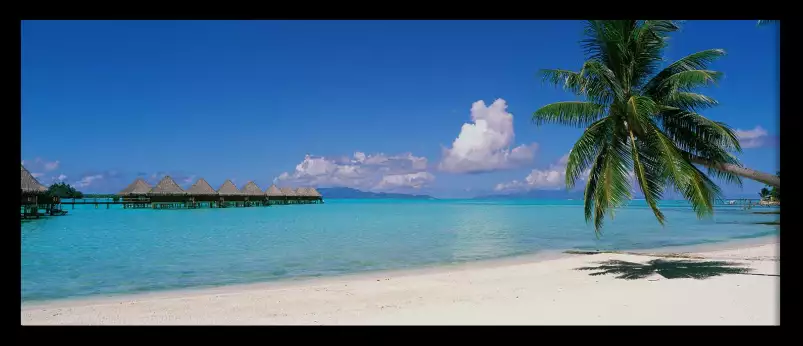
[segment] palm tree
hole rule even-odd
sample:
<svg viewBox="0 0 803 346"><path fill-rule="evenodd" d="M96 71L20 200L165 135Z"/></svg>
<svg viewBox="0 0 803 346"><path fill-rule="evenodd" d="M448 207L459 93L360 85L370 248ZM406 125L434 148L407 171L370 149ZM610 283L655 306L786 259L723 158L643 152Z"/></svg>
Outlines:
<svg viewBox="0 0 803 346"><path fill-rule="evenodd" d="M759 195L762 200L765 200L769 198L770 196L770 190L765 187L760 190Z"/></svg>
<svg viewBox="0 0 803 346"><path fill-rule="evenodd" d="M712 175L731 183L741 184L740 176L779 186L779 177L744 168L731 153L742 151L736 135L726 124L707 119L697 112L717 104L716 100L693 91L721 79L722 73L705 69L708 64L726 53L720 49L705 50L687 56L659 70L663 50L667 45L667 34L680 29L675 22L666 20L607 20L587 22L583 44L588 58L579 72L557 69L541 70L544 80L563 87L585 100L561 102L545 105L533 114L535 124L553 123L587 128L570 152L566 170L566 186L571 189L582 175L588 174L584 199L585 219L594 221L595 230L599 235L606 212L613 218L613 211L631 198L629 174L632 170L648 204L659 222L664 224L664 216L656 204L666 189L676 189L689 201L699 217L712 214L714 201L722 197L720 188L707 176ZM706 166L708 174L703 173L695 164Z"/></svg>

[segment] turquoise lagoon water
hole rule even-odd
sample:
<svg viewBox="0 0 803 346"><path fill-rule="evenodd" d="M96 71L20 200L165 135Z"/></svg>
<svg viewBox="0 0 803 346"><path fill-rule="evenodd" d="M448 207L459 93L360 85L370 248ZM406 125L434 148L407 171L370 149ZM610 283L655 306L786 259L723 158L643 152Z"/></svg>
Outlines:
<svg viewBox="0 0 803 346"><path fill-rule="evenodd" d="M592 227L584 222L581 201L495 201L451 200L424 201L382 200L330 200L325 204L243 208L186 210L147 210L78 206L65 216L23 222L21 226L21 292L23 301L30 301L267 281L287 278L321 276L469 261L566 249L639 249L705 243L778 234L780 227L757 224L776 220L779 216L755 214L760 209L746 210L736 207L718 207L713 218L699 220L685 202L664 202L662 206L669 223L662 229L642 200L616 212L616 219L607 223L602 237L596 239Z"/></svg>

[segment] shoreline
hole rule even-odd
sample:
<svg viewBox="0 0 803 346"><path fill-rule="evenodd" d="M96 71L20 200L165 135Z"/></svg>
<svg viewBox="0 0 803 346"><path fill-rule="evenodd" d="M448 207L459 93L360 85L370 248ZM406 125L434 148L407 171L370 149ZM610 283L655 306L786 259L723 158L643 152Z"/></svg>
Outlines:
<svg viewBox="0 0 803 346"><path fill-rule="evenodd" d="M110 295L81 297L25 302L20 303L23 316L28 312L80 308L100 309L106 306L120 305L126 302L171 301L180 302L190 300L221 299L238 295L259 294L281 295L285 291L307 290L346 285L357 282L380 282L390 280L414 280L425 277L442 276L469 275L475 272L500 271L523 266L532 266L549 267L551 262L558 263L565 260L615 256L624 257L638 257L636 253L648 255L680 253L707 253L748 252L747 257L756 257L749 254L750 250L774 245L779 247L780 239L778 235L747 239L736 239L723 242L636 250L630 250L629 254L606 253L591 255L566 254L561 250L452 264L442 264L423 267L344 274L333 276L289 279L267 282L227 285L215 287L190 288ZM746 259L724 254L728 256L713 256L737 260Z"/></svg>

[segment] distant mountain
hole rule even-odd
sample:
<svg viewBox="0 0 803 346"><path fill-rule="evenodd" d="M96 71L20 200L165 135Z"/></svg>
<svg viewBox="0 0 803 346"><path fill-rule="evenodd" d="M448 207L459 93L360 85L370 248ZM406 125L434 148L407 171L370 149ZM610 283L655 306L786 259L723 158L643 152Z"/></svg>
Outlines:
<svg viewBox="0 0 803 346"><path fill-rule="evenodd" d="M475 197L474 199L582 199L584 194L583 190L579 191L553 190L532 190L530 191L508 194L487 195Z"/></svg>
<svg viewBox="0 0 803 346"><path fill-rule="evenodd" d="M367 192L351 188L338 187L336 188L319 188L317 189L323 197L325 199L434 199L436 198L426 195L417 195L394 193L383 193Z"/></svg>

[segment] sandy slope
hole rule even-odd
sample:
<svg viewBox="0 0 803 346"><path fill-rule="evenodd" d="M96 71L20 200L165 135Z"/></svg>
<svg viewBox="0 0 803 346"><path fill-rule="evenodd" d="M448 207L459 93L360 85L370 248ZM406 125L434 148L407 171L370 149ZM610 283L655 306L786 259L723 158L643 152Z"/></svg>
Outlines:
<svg viewBox="0 0 803 346"><path fill-rule="evenodd" d="M557 259L537 261L523 257L517 261L490 262L420 271L390 272L285 283L236 286L214 289L162 292L143 295L54 302L21 306L22 324L779 324L780 288L778 238L771 238L762 245L743 245L697 254L708 258L735 261L751 268L756 275L730 274L703 279L668 279L658 275L632 280L619 279L612 275L590 276L588 271L577 271L577 267L596 266L599 261L612 259L643 263L658 257L617 254L575 255Z"/></svg>

